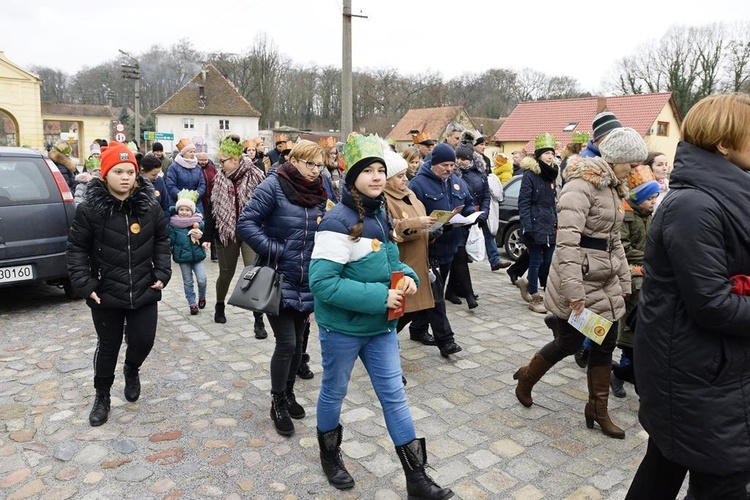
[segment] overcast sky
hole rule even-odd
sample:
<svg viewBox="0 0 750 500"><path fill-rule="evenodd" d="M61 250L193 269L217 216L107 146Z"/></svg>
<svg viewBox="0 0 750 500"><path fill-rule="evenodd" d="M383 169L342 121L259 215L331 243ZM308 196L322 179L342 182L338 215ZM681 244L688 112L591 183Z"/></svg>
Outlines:
<svg viewBox="0 0 750 500"><path fill-rule="evenodd" d="M569 76L577 79L586 91L601 91L601 81L622 57L634 55L640 46L658 41L671 26L702 26L712 23L750 19L750 0L622 0L615 2L584 1L577 3L543 0L524 1L478 0L471 2L421 2L398 0L352 0L352 12L368 17L353 19L353 65L355 69L389 67L404 75L438 71L445 79L469 72L480 73L489 68L521 69L528 67L552 76ZM277 50L298 65L341 66L341 0L263 0L183 0L178 2L158 0L101 1L4 0L0 20L0 48L8 59L24 67L35 65L52 67L72 74L86 66L93 66L119 56L118 48L137 55L155 44L167 47L186 37L198 51L243 52L252 46L259 33L264 33Z"/></svg>

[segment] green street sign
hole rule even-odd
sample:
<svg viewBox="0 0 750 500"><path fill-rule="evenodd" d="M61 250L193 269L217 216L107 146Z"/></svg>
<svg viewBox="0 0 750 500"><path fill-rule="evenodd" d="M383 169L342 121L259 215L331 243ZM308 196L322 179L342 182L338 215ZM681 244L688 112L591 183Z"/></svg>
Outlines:
<svg viewBox="0 0 750 500"><path fill-rule="evenodd" d="M161 140L165 140L174 141L174 134L170 133L155 132L151 131L146 131L143 135L145 140L154 140L158 141Z"/></svg>

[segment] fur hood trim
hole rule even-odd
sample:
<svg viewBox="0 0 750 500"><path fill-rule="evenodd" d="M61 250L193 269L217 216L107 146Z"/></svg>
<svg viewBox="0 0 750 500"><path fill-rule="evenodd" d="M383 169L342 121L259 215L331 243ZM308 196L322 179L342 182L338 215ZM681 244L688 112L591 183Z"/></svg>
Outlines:
<svg viewBox="0 0 750 500"><path fill-rule="evenodd" d="M86 205L92 209L100 218L110 218L117 212L124 212L130 215L141 216L149 212L152 204L156 203L155 193L151 184L141 177L138 177L135 190L129 197L124 200L119 200L110 193L102 180L95 178L90 181L86 192Z"/></svg>
<svg viewBox="0 0 750 500"><path fill-rule="evenodd" d="M564 172L566 182L579 178L588 182L598 189L603 190L611 187L616 189L622 198L627 198L628 192L627 185L617 179L610 165L600 157L584 158L578 155L573 155L568 158L567 166Z"/></svg>
<svg viewBox="0 0 750 500"><path fill-rule="evenodd" d="M61 153L53 148L48 155L51 160L57 164L63 166L68 169L72 173L76 173L77 171L75 164L71 158Z"/></svg>
<svg viewBox="0 0 750 500"><path fill-rule="evenodd" d="M522 169L531 171L533 173L540 175L541 173L541 168L538 163L537 160L529 156L525 156L521 161L519 165Z"/></svg>

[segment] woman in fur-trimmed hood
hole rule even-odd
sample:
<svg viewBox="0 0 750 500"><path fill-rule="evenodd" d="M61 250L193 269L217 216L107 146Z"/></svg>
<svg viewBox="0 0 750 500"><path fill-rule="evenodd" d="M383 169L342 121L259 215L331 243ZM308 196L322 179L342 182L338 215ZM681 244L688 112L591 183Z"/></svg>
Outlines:
<svg viewBox="0 0 750 500"><path fill-rule="evenodd" d="M603 158L570 157L565 173L566 181L558 203L558 226L557 243L549 276L544 306L557 317L557 337L534 355L529 365L520 368L513 377L518 380L516 396L524 406L532 406L531 390L541 377L556 363L580 349L584 336L566 321L573 314L580 314L585 308L613 322L609 330L601 332L602 342L592 344L587 373L589 396L584 412L587 427L592 428L596 421L606 436L623 439L626 433L611 421L607 412L612 355L617 337L617 322L625 313L624 296L631 292L630 273L620 237L621 228L625 213L624 198L627 193L626 178L631 168L646 158L648 151L645 142L637 132L630 128L620 128L611 132L600 146Z"/></svg>
<svg viewBox="0 0 750 500"><path fill-rule="evenodd" d="M559 171L554 163L555 141L551 135L538 136L534 157L524 157L519 164L523 171L518 198L518 208L523 240L529 251L528 292L530 294L529 309L535 312L543 314L547 312L544 306L544 299L538 292L539 284L546 289L548 277L556 242L557 217L556 206L556 189L555 182Z"/></svg>
<svg viewBox="0 0 750 500"><path fill-rule="evenodd" d="M49 158L54 162L63 176L69 188L73 191L76 183L75 177L78 174L75 163L70 157L72 150L70 143L64 140L59 140L48 153Z"/></svg>

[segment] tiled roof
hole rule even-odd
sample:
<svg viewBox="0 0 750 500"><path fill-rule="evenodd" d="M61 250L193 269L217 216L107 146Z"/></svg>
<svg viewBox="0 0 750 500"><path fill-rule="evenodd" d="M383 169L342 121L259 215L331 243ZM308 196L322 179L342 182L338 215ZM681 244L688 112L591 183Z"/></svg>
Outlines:
<svg viewBox="0 0 750 500"><path fill-rule="evenodd" d="M591 123L600 105L599 100L605 98L586 98L520 102L493 137L495 141L508 142L528 141L526 150L533 150L534 136L548 132L554 136L561 148L569 142L573 131L592 133ZM681 118L674 104L671 93L655 93L648 94L607 97L604 109L615 114L624 126L633 128L644 137L664 107L670 104L679 123ZM569 132L563 132L564 128L573 122L578 122L577 126Z"/></svg>
<svg viewBox="0 0 750 500"><path fill-rule="evenodd" d="M80 116L95 116L111 118L119 116L120 108L111 107L103 105L94 105L72 104L41 102L41 111L43 115L57 115Z"/></svg>
<svg viewBox="0 0 750 500"><path fill-rule="evenodd" d="M260 117L260 112L250 104L218 70L214 65L208 64L205 70L200 72L190 81L174 94L165 102L152 112L158 114L205 115L227 116ZM204 88L205 103L201 104L199 88L202 84Z"/></svg>
<svg viewBox="0 0 750 500"><path fill-rule="evenodd" d="M428 131L432 140L439 141L449 123L454 120L464 109L460 106L445 106L447 107L430 108L410 109L395 126L387 136L388 139L393 139L397 141L411 141L412 137L409 133L411 130Z"/></svg>

